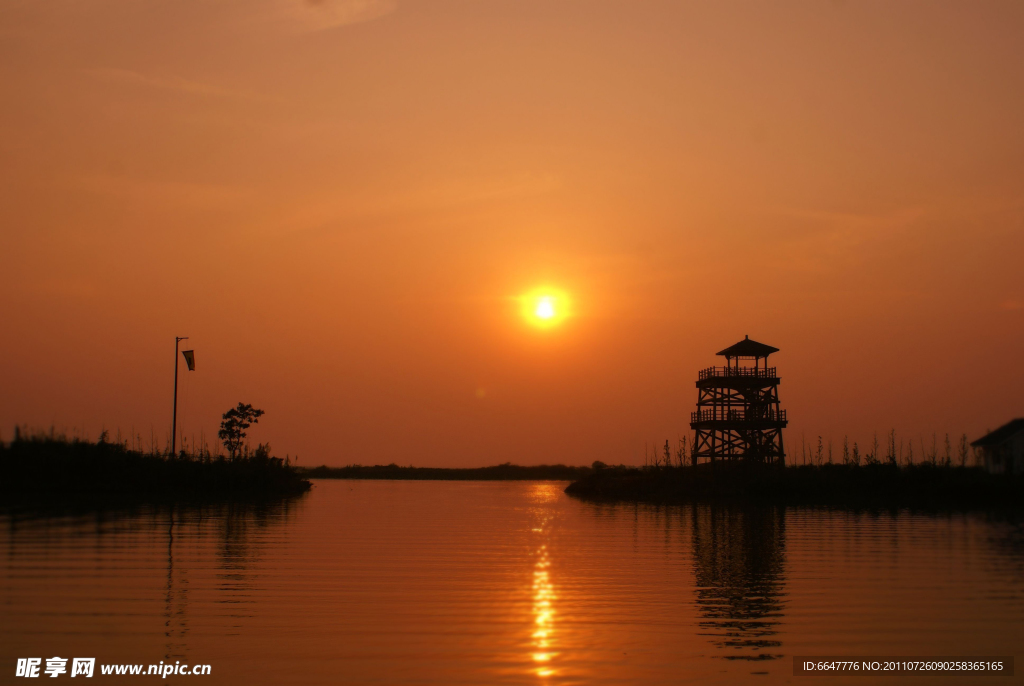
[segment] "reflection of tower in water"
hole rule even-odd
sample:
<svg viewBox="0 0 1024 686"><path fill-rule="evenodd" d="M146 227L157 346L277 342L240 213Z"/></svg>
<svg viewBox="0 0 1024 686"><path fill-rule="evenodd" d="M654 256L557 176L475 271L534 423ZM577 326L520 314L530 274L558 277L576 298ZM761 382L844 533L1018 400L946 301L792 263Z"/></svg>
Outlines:
<svg viewBox="0 0 1024 686"><path fill-rule="evenodd" d="M784 509L767 507L727 508L695 505L692 511L693 533L692 540L697 602L702 619L699 624L702 634L710 637L713 644L727 651L722 657L734 660L765 660L781 657L769 651L782 645L774 638L783 610L784 582Z"/></svg>

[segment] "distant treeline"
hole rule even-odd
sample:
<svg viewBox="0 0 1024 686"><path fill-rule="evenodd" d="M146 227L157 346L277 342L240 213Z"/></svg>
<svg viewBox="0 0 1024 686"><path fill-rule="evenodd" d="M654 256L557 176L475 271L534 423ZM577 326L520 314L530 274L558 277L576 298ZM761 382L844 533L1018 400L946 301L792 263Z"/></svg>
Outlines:
<svg viewBox="0 0 1024 686"><path fill-rule="evenodd" d="M505 463L500 465L478 468L447 468L403 467L395 464L370 466L354 465L339 468L323 466L299 470L302 475L309 478L400 480L545 480L570 481L582 478L594 470L590 467L555 465L521 466Z"/></svg>
<svg viewBox="0 0 1024 686"><path fill-rule="evenodd" d="M991 475L980 468L944 466L929 463L899 466L892 463L811 465L781 468L735 461L720 461L695 466L631 468L627 467L599 468L568 486L565 493L586 499L658 502L666 503L696 501L754 501L780 504L868 508L974 509L1020 507L1024 504L1024 476Z"/></svg>
<svg viewBox="0 0 1024 686"><path fill-rule="evenodd" d="M67 502L126 503L192 501L255 500L294 495L308 490L311 486L287 461L271 456L268 444L231 459L204 451L193 455L182 451L175 455L131 450L125 444L108 442L105 431L98 442L70 439L52 432L29 435L19 429L10 443L0 443L0 504L7 506L30 505L48 500Z"/></svg>

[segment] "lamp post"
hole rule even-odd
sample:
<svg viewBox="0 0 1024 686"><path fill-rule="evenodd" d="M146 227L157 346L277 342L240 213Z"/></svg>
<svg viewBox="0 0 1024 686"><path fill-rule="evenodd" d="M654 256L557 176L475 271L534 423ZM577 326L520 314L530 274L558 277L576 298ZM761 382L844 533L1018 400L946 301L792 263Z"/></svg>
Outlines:
<svg viewBox="0 0 1024 686"><path fill-rule="evenodd" d="M189 337L175 337L175 352L174 357L175 361L174 370L174 396L172 418L172 437L171 456L176 455L176 424L177 402L178 372L178 360L179 344L181 340L187 340Z"/></svg>

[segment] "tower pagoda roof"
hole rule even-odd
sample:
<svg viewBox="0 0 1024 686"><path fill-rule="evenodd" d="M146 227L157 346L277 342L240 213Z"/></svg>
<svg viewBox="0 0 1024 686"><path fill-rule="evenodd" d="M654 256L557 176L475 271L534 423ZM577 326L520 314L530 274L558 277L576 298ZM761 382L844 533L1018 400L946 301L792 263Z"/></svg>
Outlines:
<svg viewBox="0 0 1024 686"><path fill-rule="evenodd" d="M772 353L778 352L779 349L750 339L747 335L745 339L717 353L718 356L724 356L728 358L748 357L753 358L766 358Z"/></svg>

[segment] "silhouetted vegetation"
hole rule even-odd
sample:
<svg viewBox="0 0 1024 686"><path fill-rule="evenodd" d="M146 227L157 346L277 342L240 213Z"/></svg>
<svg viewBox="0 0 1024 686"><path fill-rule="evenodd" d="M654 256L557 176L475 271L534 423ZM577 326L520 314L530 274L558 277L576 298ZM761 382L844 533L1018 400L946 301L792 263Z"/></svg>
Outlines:
<svg viewBox="0 0 1024 686"><path fill-rule="evenodd" d="M494 466L478 468L446 468L404 467L394 464L369 466L357 465L335 468L324 466L299 470L302 475L309 478L405 480L547 480L568 481L578 479L604 467L603 463L595 462L592 467L557 465L522 466L506 463Z"/></svg>
<svg viewBox="0 0 1024 686"><path fill-rule="evenodd" d="M114 502L135 503L266 499L302 493L311 487L286 460L271 456L269 445L260 444L253 452L245 448L234 459L212 454L206 449L192 454L182 450L177 455L131 450L126 443L108 441L107 432L102 433L98 442L70 439L53 432L29 434L17 428L13 442L0 444L0 503L8 506L29 505L47 500L92 502L108 504Z"/></svg>
<svg viewBox="0 0 1024 686"><path fill-rule="evenodd" d="M854 443L853 458L846 464L806 465L782 468L735 461L699 464L695 467L662 466L642 468L620 467L597 470L573 483L566 490L568 494L588 499L663 502L723 502L734 501L845 507L908 507L926 509L1019 507L1024 501L1024 476L991 475L979 468L954 466L942 461L900 466L892 462L881 462L871 452L866 466L857 465L857 447Z"/></svg>
<svg viewBox="0 0 1024 686"><path fill-rule="evenodd" d="M229 454L232 459L237 458L245 444L244 440L247 435L246 430L253 424L258 423L259 417L266 413L262 410L254 408L251 404L246 404L239 402L237 407L230 409L222 415L221 427L218 434Z"/></svg>

